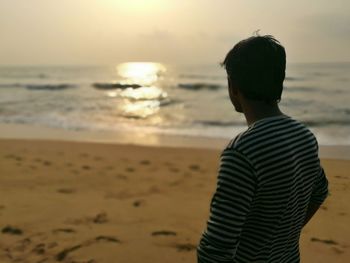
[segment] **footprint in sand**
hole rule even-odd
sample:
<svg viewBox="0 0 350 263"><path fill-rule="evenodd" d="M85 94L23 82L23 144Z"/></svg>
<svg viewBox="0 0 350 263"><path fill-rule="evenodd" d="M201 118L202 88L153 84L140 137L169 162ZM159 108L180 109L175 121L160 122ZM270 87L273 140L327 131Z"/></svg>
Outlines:
<svg viewBox="0 0 350 263"><path fill-rule="evenodd" d="M186 177L190 177L191 175L192 174L188 172L184 172L183 175Z"/></svg>
<svg viewBox="0 0 350 263"><path fill-rule="evenodd" d="M112 236L106 236L100 235L102 236L98 236L94 239L97 241L105 241L117 243L121 243L121 241L119 239Z"/></svg>
<svg viewBox="0 0 350 263"><path fill-rule="evenodd" d="M89 157L89 154L85 153L82 153L78 156L86 158L87 157Z"/></svg>
<svg viewBox="0 0 350 263"><path fill-rule="evenodd" d="M321 242L325 244L332 245L336 245L339 243L335 241L330 239L325 239L323 240L318 238L312 237L310 240L313 242Z"/></svg>
<svg viewBox="0 0 350 263"><path fill-rule="evenodd" d="M138 207L144 203L144 200L136 200L133 202L133 206L135 207Z"/></svg>
<svg viewBox="0 0 350 263"><path fill-rule="evenodd" d="M107 166L106 165L105 170L113 170L115 168L112 166Z"/></svg>
<svg viewBox="0 0 350 263"><path fill-rule="evenodd" d="M338 178L343 179L348 179L348 178L344 176L340 176L338 175L334 177Z"/></svg>
<svg viewBox="0 0 350 263"><path fill-rule="evenodd" d="M200 166L196 164L193 164L189 166L189 169L193 171L197 171L200 170Z"/></svg>
<svg viewBox="0 0 350 263"><path fill-rule="evenodd" d="M176 180L176 181L171 182L167 185L172 186L176 186L182 183L184 181L180 180Z"/></svg>
<svg viewBox="0 0 350 263"><path fill-rule="evenodd" d="M72 228L56 228L58 229L53 229L52 232L55 233L61 233L59 232L68 233L75 233L76 231Z"/></svg>
<svg viewBox="0 0 350 263"><path fill-rule="evenodd" d="M34 162L38 163L42 163L43 161L43 160L39 158L35 158L37 159L34 159Z"/></svg>
<svg viewBox="0 0 350 263"><path fill-rule="evenodd" d="M92 168L88 165L83 165L81 168L85 170L89 170Z"/></svg>
<svg viewBox="0 0 350 263"><path fill-rule="evenodd" d="M82 247L82 245L77 245L70 247L63 250L57 254L56 253L55 259L58 261L62 261L66 258L68 254Z"/></svg>
<svg viewBox="0 0 350 263"><path fill-rule="evenodd" d="M84 242L80 244L70 247L67 248L56 254L55 259L58 261L62 261L66 258L68 254L83 247L89 246L95 243L103 241L106 242L121 243L121 242L118 238L111 236L104 236L100 235L102 236L98 236L93 239L87 240ZM92 260L89 260L88 263L93 263L96 261Z"/></svg>
<svg viewBox="0 0 350 263"><path fill-rule="evenodd" d="M45 248L45 244L43 243L41 243L37 245L32 249L32 252L37 253L35 254L41 255L45 254L46 250Z"/></svg>
<svg viewBox="0 0 350 263"><path fill-rule="evenodd" d="M127 167L125 170L128 172L133 172L136 170L132 167Z"/></svg>
<svg viewBox="0 0 350 263"><path fill-rule="evenodd" d="M74 169L75 170L71 170L71 173L75 174L79 174L79 171Z"/></svg>
<svg viewBox="0 0 350 263"><path fill-rule="evenodd" d="M2 229L2 233L5 234L20 235L24 234L23 233L23 231L19 228L8 225L6 226Z"/></svg>
<svg viewBox="0 0 350 263"><path fill-rule="evenodd" d="M57 242L52 242L48 243L39 243L35 245L34 246L30 251L31 252L38 255L44 255L47 251L47 250L55 247L59 245L58 244ZM18 251L22 252L22 254L28 249L33 242L30 238L26 238L22 240L19 240L12 248L11 246L11 250ZM18 257L16 258L12 258L17 262L25 262L21 260L23 259ZM35 262L47 262L48 258Z"/></svg>
<svg viewBox="0 0 350 263"><path fill-rule="evenodd" d="M50 161L44 160L43 163L45 166L51 166L52 164Z"/></svg>
<svg viewBox="0 0 350 263"><path fill-rule="evenodd" d="M172 231L165 230L161 230L159 231L155 231L150 234L153 236L167 236L171 235L172 236L176 236L177 234L176 232Z"/></svg>
<svg viewBox="0 0 350 263"><path fill-rule="evenodd" d="M332 247L332 249L335 253L340 254L344 253L344 250L340 249L336 247Z"/></svg>
<svg viewBox="0 0 350 263"><path fill-rule="evenodd" d="M102 212L102 213L97 214L96 216L92 218L92 221L97 224L100 224L108 222L107 213Z"/></svg>
<svg viewBox="0 0 350 263"><path fill-rule="evenodd" d="M26 239L19 240L14 247L14 250L21 251L23 251L27 249L27 248L32 242L30 238L24 238Z"/></svg>
<svg viewBox="0 0 350 263"><path fill-rule="evenodd" d="M169 162L164 162L164 165L168 167L170 167L174 165L173 163Z"/></svg>
<svg viewBox="0 0 350 263"><path fill-rule="evenodd" d="M102 212L100 213L99 213L94 216L90 217L90 216L82 218L72 219L66 219L64 223L76 225L87 224L91 223L100 224L107 223L108 221L107 213L103 212Z"/></svg>
<svg viewBox="0 0 350 263"><path fill-rule="evenodd" d="M4 155L3 158L9 159L13 159L14 157L14 155L10 154L6 154L8 155Z"/></svg>
<svg viewBox="0 0 350 263"><path fill-rule="evenodd" d="M95 156L94 159L95 161L99 161L103 159L103 158L99 156Z"/></svg>
<svg viewBox="0 0 350 263"><path fill-rule="evenodd" d="M169 170L174 173L178 173L180 170L179 169L174 167L170 167Z"/></svg>
<svg viewBox="0 0 350 263"><path fill-rule="evenodd" d="M119 179L127 180L127 176L126 176L122 174L117 174L115 177Z"/></svg>
<svg viewBox="0 0 350 263"><path fill-rule="evenodd" d="M76 191L76 189L72 188L60 188L56 190L58 191L57 192L65 194L69 194L77 192Z"/></svg>
<svg viewBox="0 0 350 263"><path fill-rule="evenodd" d="M15 159L17 161L22 161L24 159L22 157L16 156Z"/></svg>
<svg viewBox="0 0 350 263"><path fill-rule="evenodd" d="M312 237L310 240L313 242L320 242L327 245L332 245L332 249L335 253L340 254L344 253L344 250L343 250L335 246L340 244L338 242L331 239L320 239L316 237Z"/></svg>
<svg viewBox="0 0 350 263"><path fill-rule="evenodd" d="M153 185L149 187L148 192L148 193L152 194L159 193L161 192L160 188L156 185Z"/></svg>
<svg viewBox="0 0 350 263"><path fill-rule="evenodd" d="M142 160L141 159L140 164L145 165L150 165L151 162L148 160Z"/></svg>
<svg viewBox="0 0 350 263"><path fill-rule="evenodd" d="M194 250L198 249L197 248L197 246L193 244L189 243L186 243L182 244L175 244L175 246L173 247L177 248L177 251L182 252L188 252Z"/></svg>

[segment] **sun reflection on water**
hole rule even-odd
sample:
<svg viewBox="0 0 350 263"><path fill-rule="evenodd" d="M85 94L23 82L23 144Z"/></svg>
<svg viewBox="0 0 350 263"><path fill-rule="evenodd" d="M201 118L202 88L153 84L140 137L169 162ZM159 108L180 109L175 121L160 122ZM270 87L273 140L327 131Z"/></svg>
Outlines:
<svg viewBox="0 0 350 263"><path fill-rule="evenodd" d="M135 84L146 85L151 85L158 80L159 76L166 71L165 67L160 63L146 62L130 62L126 63L123 63L117 66L117 73L129 83Z"/></svg>
<svg viewBox="0 0 350 263"><path fill-rule="evenodd" d="M157 100L147 100L145 101L127 102L124 104L123 111L123 115L126 117L131 118L135 118L139 119L139 118L143 119L148 117L149 116L153 115L159 111L160 107L160 102Z"/></svg>
<svg viewBox="0 0 350 263"><path fill-rule="evenodd" d="M129 88L124 90L119 94L123 97L137 100L146 100L163 99L167 97L167 93L162 90L162 89L155 87L140 87L142 88L134 89Z"/></svg>
<svg viewBox="0 0 350 263"><path fill-rule="evenodd" d="M123 79L122 83L129 84L137 84L143 86L138 88L132 88L120 89L106 93L110 97L119 97L123 98L123 103L120 108L122 111L122 116L129 118L144 119L159 112L161 106L165 99L167 99L168 95L163 89L157 86L160 77L166 70L165 66L159 63L145 62L130 62L121 64L116 67L118 75Z"/></svg>

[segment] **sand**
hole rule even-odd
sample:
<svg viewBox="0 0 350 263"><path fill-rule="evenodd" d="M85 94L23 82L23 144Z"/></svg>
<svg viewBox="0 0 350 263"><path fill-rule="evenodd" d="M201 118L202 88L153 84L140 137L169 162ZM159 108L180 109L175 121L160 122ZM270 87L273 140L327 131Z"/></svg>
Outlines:
<svg viewBox="0 0 350 263"><path fill-rule="evenodd" d="M2 139L0 146L0 262L69 262L73 263L158 262L196 262L196 247L209 215L209 204L216 185L216 179L220 150L216 149L157 147L99 143L53 141L47 140L36 140ZM349 181L350 161L333 159L321 159L330 183L330 195L319 211L303 230L300 242L301 262L350 262L350 234L349 219L350 201Z"/></svg>

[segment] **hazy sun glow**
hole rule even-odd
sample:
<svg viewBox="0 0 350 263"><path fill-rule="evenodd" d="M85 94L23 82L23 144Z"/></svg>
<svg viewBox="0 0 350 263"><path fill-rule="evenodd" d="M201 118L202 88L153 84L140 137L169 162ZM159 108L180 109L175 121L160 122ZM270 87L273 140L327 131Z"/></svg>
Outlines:
<svg viewBox="0 0 350 263"><path fill-rule="evenodd" d="M168 1L164 0L107 0L112 3L111 4L116 6L116 7L120 8L124 11L129 11L136 12L140 11L141 12L158 11L160 9L164 8L167 4Z"/></svg>

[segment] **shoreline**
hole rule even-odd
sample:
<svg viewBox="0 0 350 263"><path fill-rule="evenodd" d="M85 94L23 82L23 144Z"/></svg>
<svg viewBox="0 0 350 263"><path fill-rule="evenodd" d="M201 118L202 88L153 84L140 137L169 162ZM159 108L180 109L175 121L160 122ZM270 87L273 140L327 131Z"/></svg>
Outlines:
<svg viewBox="0 0 350 263"><path fill-rule="evenodd" d="M134 131L120 130L122 131L77 131L60 129L41 126L22 124L0 124L0 140L40 140L55 141L78 142L86 142L110 144L134 145L160 147L191 148L216 149L220 149L226 145L229 141L229 139L200 136L163 134L147 132L148 133L138 133Z"/></svg>
<svg viewBox="0 0 350 263"><path fill-rule="evenodd" d="M155 147L192 148L198 149L222 150L229 141L229 139L202 136L182 135L151 133L138 133L134 131L71 131L62 129L40 126L24 124L0 124L0 140L11 140L16 141L21 140L44 141L58 141L69 142L94 143L128 145ZM319 152L320 158L346 160L350 160L350 145L319 145Z"/></svg>

